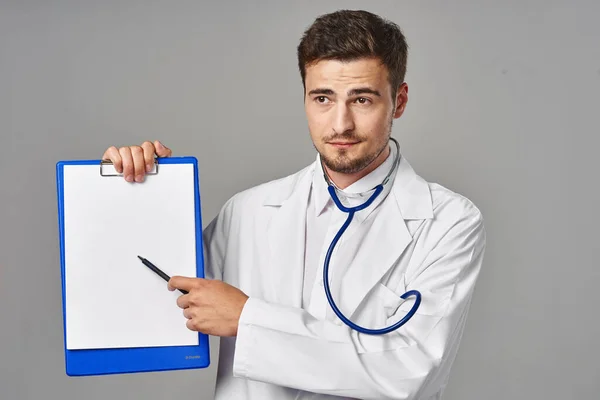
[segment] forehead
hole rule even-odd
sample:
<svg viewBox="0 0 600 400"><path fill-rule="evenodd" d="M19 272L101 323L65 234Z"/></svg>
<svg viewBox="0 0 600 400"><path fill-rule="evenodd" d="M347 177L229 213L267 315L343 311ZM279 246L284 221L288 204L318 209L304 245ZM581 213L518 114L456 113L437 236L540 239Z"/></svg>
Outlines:
<svg viewBox="0 0 600 400"><path fill-rule="evenodd" d="M323 86L334 87L346 87L356 85L367 85L377 87L383 90L388 85L388 70L379 59L371 58L364 58L350 61L328 60L321 60L306 67L306 88L308 90Z"/></svg>

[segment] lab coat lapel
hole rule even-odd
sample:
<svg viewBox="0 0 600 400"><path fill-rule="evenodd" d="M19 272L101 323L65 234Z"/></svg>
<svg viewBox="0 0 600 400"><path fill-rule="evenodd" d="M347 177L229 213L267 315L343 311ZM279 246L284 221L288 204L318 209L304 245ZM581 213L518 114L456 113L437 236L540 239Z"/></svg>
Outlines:
<svg viewBox="0 0 600 400"><path fill-rule="evenodd" d="M287 182L282 186L275 187L270 198L265 202L265 206L279 208L275 212L268 226L267 233L270 255L270 263L269 268L272 296L277 303L300 308L302 299L302 284L303 280L305 252L306 212L310 187L310 167L301 172L294 181Z"/></svg>

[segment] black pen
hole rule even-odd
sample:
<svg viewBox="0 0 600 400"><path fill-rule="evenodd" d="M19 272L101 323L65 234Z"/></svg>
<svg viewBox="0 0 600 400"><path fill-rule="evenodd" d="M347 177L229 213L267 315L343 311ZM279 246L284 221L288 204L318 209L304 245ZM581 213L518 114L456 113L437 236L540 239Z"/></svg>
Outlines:
<svg viewBox="0 0 600 400"><path fill-rule="evenodd" d="M157 267L149 261L146 259L138 255L138 257L142 262L145 265L161 277L166 281L168 282L170 279L170 277ZM188 294L188 292L184 290L180 289L178 289L181 293L186 294Z"/></svg>

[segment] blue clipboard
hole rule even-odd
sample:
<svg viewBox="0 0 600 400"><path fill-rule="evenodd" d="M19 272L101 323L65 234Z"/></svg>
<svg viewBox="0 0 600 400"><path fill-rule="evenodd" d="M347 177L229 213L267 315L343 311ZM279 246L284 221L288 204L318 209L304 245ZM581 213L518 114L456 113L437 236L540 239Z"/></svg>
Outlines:
<svg viewBox="0 0 600 400"><path fill-rule="evenodd" d="M66 374L70 376L79 376L117 374L190 369L205 368L210 365L210 352L208 335L198 333L198 345L116 348L107 348L68 350L67 344L66 308L65 297L66 292L65 275L65 241L64 218L65 213L64 194L64 167L71 165L96 165L101 171L103 160L72 160L70 161L59 161L56 165L56 175L58 210L58 220L61 268L63 320L65 363ZM157 171L160 164L193 164L194 176L194 194L196 249L196 277L204 278L204 268L200 195L198 179L198 163L196 157L171 157L154 159Z"/></svg>

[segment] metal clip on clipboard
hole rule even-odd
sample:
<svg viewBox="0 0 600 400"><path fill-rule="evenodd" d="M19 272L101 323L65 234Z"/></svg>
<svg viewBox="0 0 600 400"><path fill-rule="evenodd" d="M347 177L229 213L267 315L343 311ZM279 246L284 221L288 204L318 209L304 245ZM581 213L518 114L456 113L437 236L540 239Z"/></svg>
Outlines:
<svg viewBox="0 0 600 400"><path fill-rule="evenodd" d="M100 175L105 177L116 176L121 176L124 174L116 172L112 162L109 160L101 160L100 165ZM154 175L158 174L158 160L156 157L154 160L154 169L149 172L145 172L146 175ZM113 172L106 172L107 169Z"/></svg>

